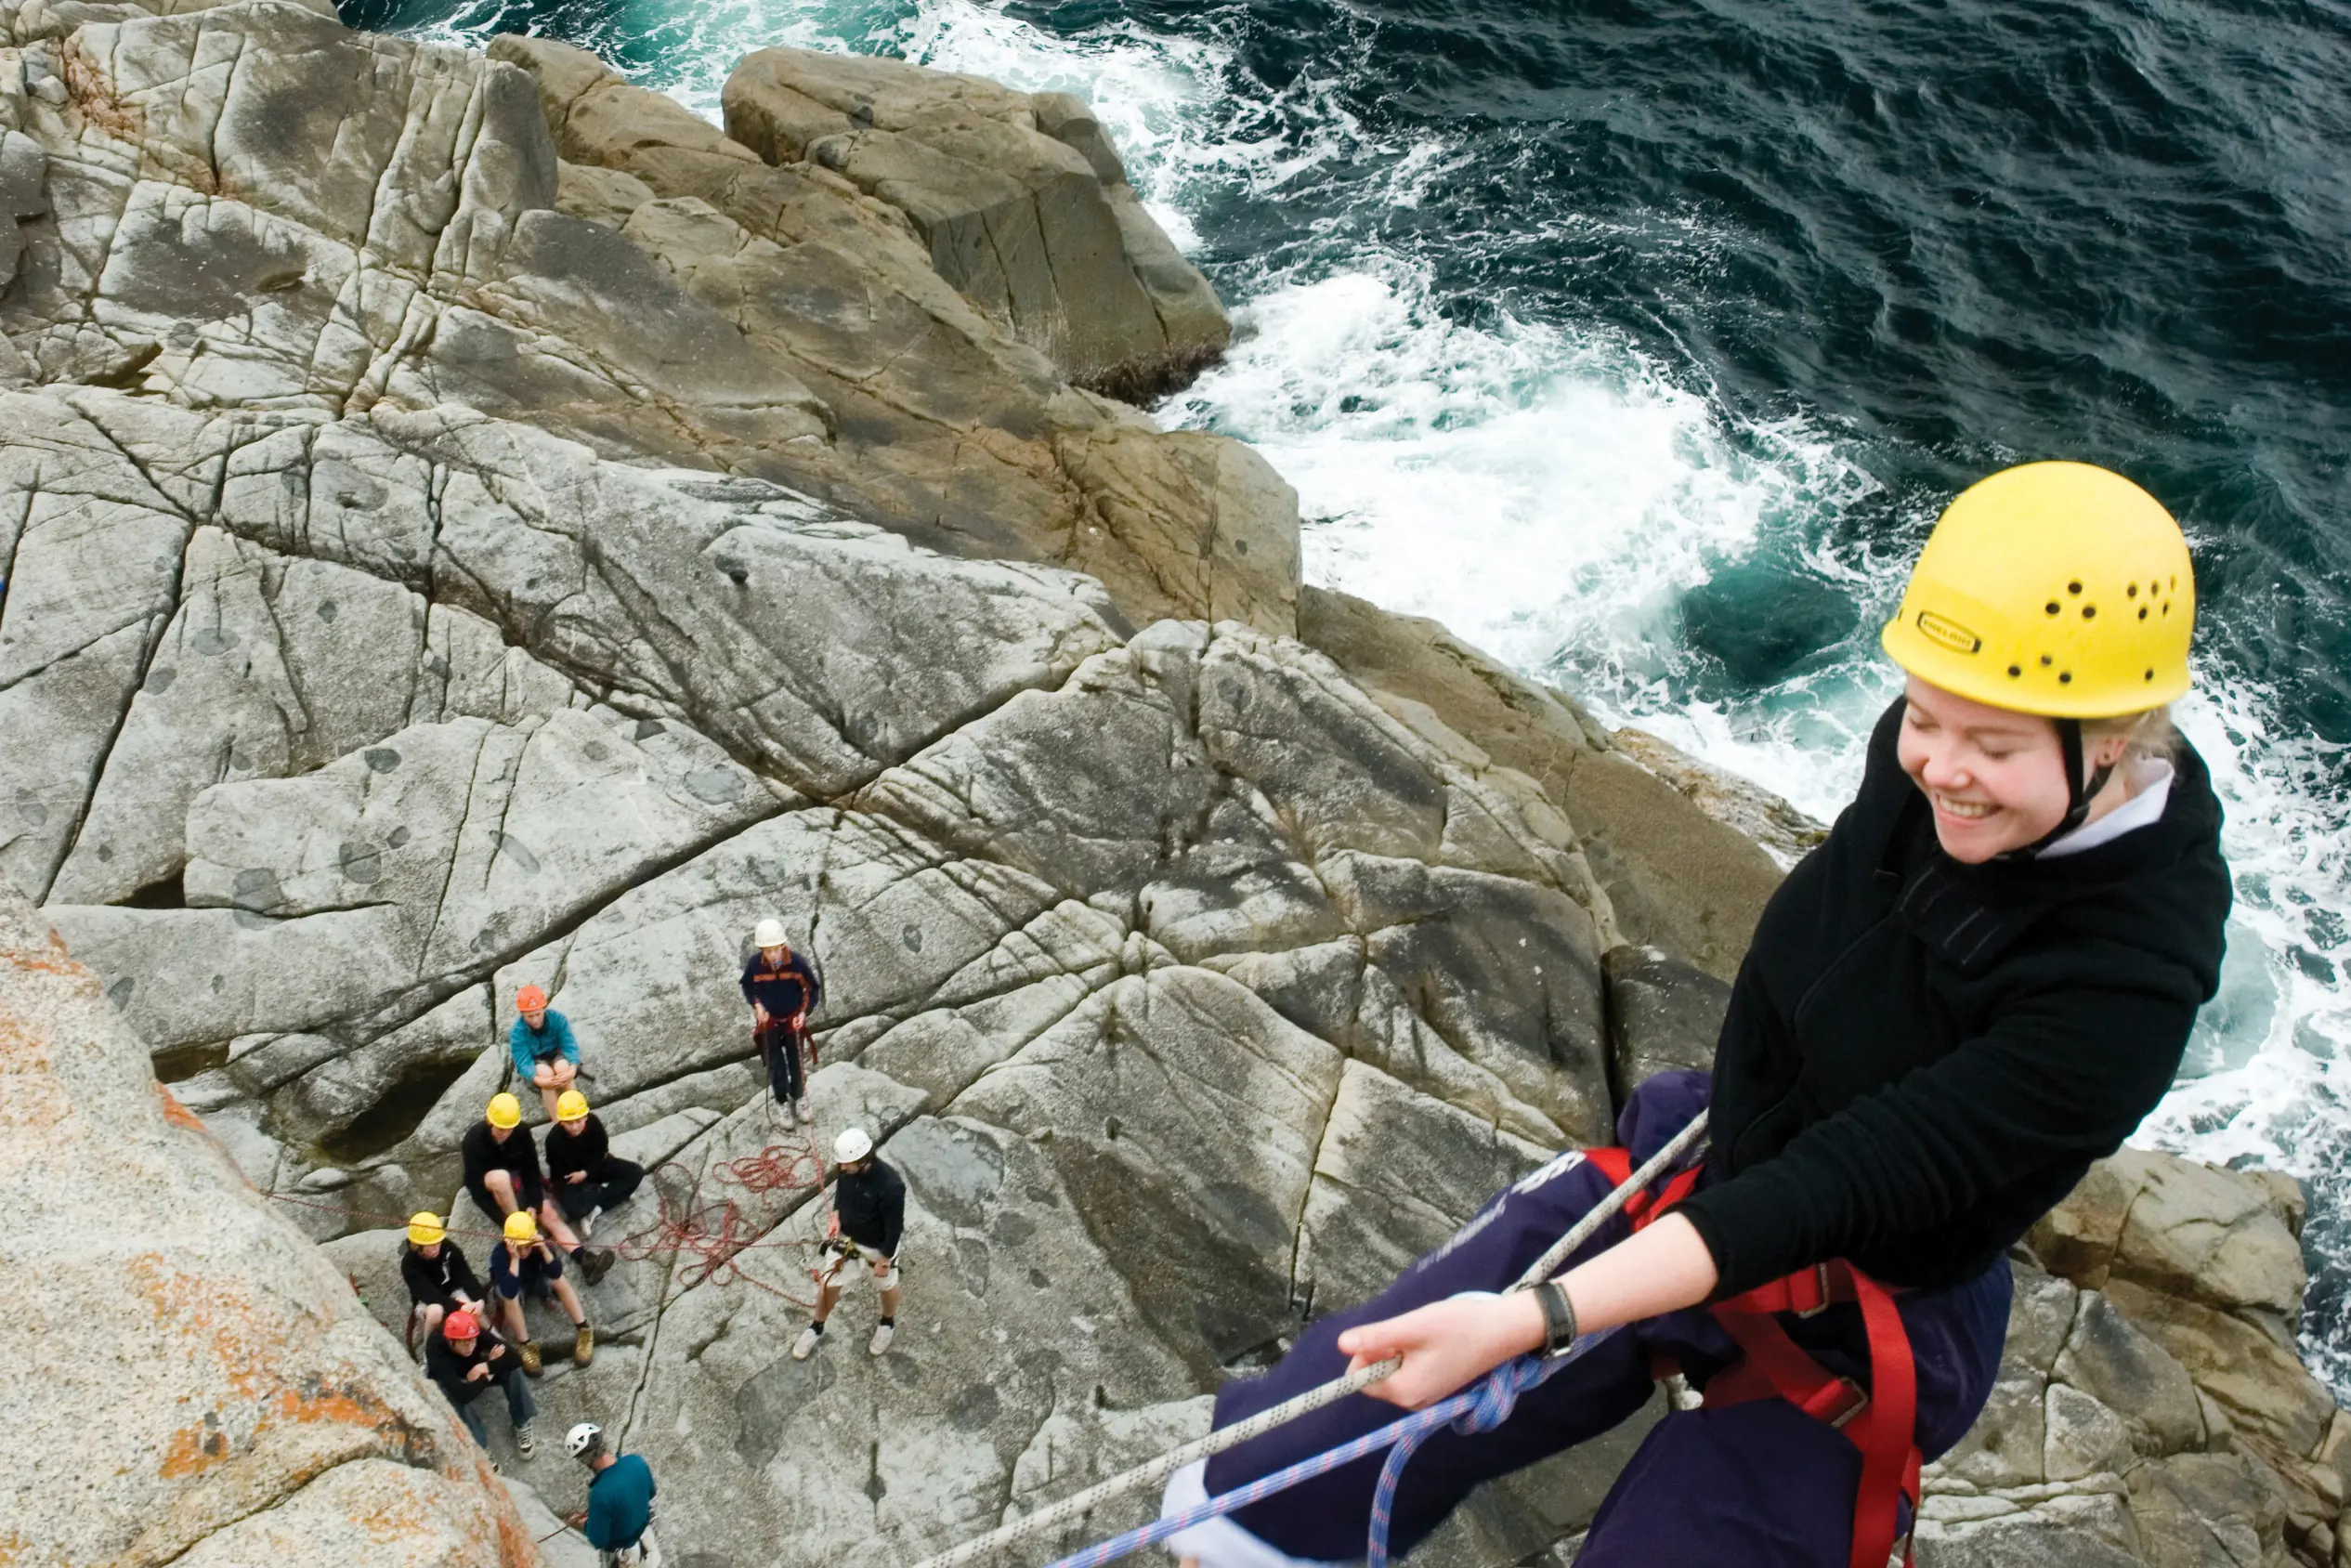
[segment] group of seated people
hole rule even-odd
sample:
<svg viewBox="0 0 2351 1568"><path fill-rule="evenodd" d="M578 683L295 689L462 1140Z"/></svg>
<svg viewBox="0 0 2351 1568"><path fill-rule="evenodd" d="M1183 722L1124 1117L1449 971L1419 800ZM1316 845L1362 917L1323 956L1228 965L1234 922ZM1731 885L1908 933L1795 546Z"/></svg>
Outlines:
<svg viewBox="0 0 2351 1568"><path fill-rule="evenodd" d="M612 1154L608 1134L579 1090L561 1091L545 1138L543 1170L538 1143L521 1125L521 1104L512 1093L497 1093L461 1144L464 1187L476 1208L499 1222L503 1237L490 1248L487 1289L439 1215L421 1211L410 1219L401 1274L426 1338L425 1366L478 1438L482 1430L472 1405L493 1382L504 1389L521 1453L530 1454L531 1401L519 1377L541 1375L543 1357L524 1319L526 1298L557 1304L575 1326L573 1360L583 1366L594 1358L594 1332L566 1264L569 1261L586 1285L596 1284L617 1261L615 1251L587 1245L597 1220L630 1198L645 1178L643 1168Z"/></svg>

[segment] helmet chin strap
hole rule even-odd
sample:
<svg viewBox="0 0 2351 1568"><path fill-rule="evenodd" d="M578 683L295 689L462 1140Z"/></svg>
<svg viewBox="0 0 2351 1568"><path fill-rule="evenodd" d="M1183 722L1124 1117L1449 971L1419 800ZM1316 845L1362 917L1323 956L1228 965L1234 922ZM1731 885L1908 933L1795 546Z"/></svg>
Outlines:
<svg viewBox="0 0 2351 1568"><path fill-rule="evenodd" d="M1999 858L2005 860L2029 859L2082 825L2095 799L2109 780L2114 765L2102 764L2085 775L2082 724L2077 718L2055 718L2069 789L2069 808L2061 820L2033 843L2003 854Z"/></svg>

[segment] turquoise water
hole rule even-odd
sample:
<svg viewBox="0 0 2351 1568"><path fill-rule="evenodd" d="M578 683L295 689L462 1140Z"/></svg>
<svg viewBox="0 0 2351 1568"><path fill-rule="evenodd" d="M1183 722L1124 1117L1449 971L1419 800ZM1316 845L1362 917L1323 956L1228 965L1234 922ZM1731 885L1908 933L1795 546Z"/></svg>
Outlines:
<svg viewBox="0 0 2351 1568"><path fill-rule="evenodd" d="M1255 441L1302 493L1309 577L1449 624L1526 671L1575 686L1611 721L1638 723L1830 817L1858 777L1860 738L1894 686L1873 636L1940 501L1991 467L2043 455L2106 462L2148 484L2183 516L2200 558L2199 693L2181 716L2224 789L2240 899L2224 995L2206 1012L2185 1078L2144 1136L2215 1159L2266 1159L2315 1178L2313 1342L2345 1345L2344 1164L2351 992L2344 818L2351 788L2351 5L1715 2L1410 6L1291 0L984 6L966 0L642 0L625 5L359 0L346 19L456 41L527 30L581 42L711 117L732 60L769 42L889 53L1091 98L1117 135L1148 200L1235 307L1245 336L1226 363L1159 414Z"/></svg>

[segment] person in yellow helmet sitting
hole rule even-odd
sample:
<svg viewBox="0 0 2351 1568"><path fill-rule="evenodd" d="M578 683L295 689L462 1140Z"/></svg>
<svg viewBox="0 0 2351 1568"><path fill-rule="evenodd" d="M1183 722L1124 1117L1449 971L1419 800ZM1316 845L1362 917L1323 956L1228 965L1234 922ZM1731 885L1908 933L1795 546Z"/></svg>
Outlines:
<svg viewBox="0 0 2351 1568"><path fill-rule="evenodd" d="M573 1359L577 1365L589 1365L594 1354L594 1333L579 1297L564 1272L562 1258L541 1234L532 1214L525 1209L507 1215L503 1225L503 1240L492 1248L490 1269L491 1289L507 1336L517 1347L524 1371L534 1377L542 1373L541 1349L528 1331L525 1310L526 1297L555 1302L576 1328Z"/></svg>
<svg viewBox="0 0 2351 1568"><path fill-rule="evenodd" d="M576 1226L583 1242L592 1237L595 1223L607 1210L619 1208L633 1195L645 1176L644 1167L612 1154L606 1128L579 1090L566 1090L557 1103L555 1120L546 1132L544 1153L547 1180L556 1205Z"/></svg>
<svg viewBox="0 0 2351 1568"><path fill-rule="evenodd" d="M1312 1325L1273 1373L1220 1391L1216 1422L1227 1426L1353 1366L1401 1355L1402 1367L1370 1390L1171 1478L1169 1513L1358 1436L1526 1352L1555 1352L1608 1329L1488 1432L1433 1436L1404 1469L1393 1500L1391 1549L1409 1551L1478 1483L1598 1434L1646 1404L1655 1367L1675 1365L1705 1397L1651 1431L1594 1521L1578 1568L1690 1562L1882 1568L1914 1509L1918 1466L1956 1444L1981 1410L1998 1366L2011 1295L2005 1251L2154 1108L2176 1072L2198 1010L2216 987L2231 887L2219 845L2221 811L2203 764L2171 727L2166 706L2188 690L2195 586L2184 537L2159 502L2118 475L2056 462L1994 474L1955 499L1939 522L1881 642L1908 681L1873 732L1859 794L1768 904L1736 981L1711 1073L1661 1074L1637 1088L1619 1117L1620 1149L1569 1152L1511 1188L1373 1300ZM1380 1460L1377 1456L1180 1534L1169 1544L1201 1568L1263 1568L1361 1558ZM1712 1145L1701 1163L1662 1179L1538 1287L1510 1287L1565 1231L1706 1106Z"/></svg>
<svg viewBox="0 0 2351 1568"><path fill-rule="evenodd" d="M400 1273L411 1300L410 1351L415 1352L414 1334L420 1326L428 1342L449 1312L478 1306L484 1290L460 1246L447 1237L446 1225L439 1216L427 1210L411 1216L400 1258Z"/></svg>

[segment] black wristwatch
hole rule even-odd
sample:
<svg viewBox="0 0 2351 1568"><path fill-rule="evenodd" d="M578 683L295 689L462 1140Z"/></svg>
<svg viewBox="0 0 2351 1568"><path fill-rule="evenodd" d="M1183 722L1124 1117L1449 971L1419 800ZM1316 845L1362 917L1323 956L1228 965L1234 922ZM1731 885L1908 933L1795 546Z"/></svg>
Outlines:
<svg viewBox="0 0 2351 1568"><path fill-rule="evenodd" d="M1555 1280L1542 1282L1533 1289L1542 1310L1545 1323L1545 1342L1541 1353L1547 1359L1561 1356L1573 1346L1577 1338L1577 1325L1574 1313L1563 1286Z"/></svg>

